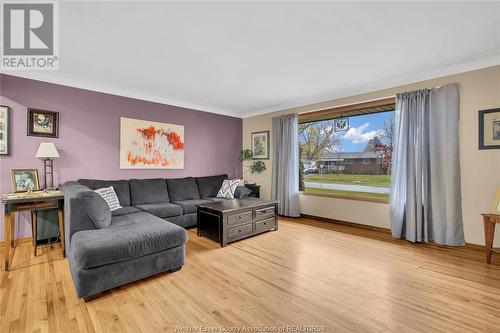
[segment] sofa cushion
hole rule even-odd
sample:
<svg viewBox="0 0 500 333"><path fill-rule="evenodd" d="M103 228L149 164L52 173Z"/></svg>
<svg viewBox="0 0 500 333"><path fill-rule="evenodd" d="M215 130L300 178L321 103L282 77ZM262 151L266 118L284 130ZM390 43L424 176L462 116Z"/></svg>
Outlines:
<svg viewBox="0 0 500 333"><path fill-rule="evenodd" d="M199 192L201 198L216 197L218 191L221 187L224 180L229 178L227 174L220 175L211 176L203 177L196 177L195 180L197 184Z"/></svg>
<svg viewBox="0 0 500 333"><path fill-rule="evenodd" d="M129 182L130 186L131 200L132 205L137 205L154 203L165 202L169 202L169 198L165 179L159 178L155 179L131 179Z"/></svg>
<svg viewBox="0 0 500 333"><path fill-rule="evenodd" d="M95 227L99 229L103 228L107 228L111 223L112 216L110 208L107 202L97 193L93 191L81 191L76 196L82 209L89 217L92 221Z"/></svg>
<svg viewBox="0 0 500 333"><path fill-rule="evenodd" d="M118 197L121 206L131 206L130 193L129 182L126 180L107 180L85 179L78 180L79 183L88 187L93 190L113 186L114 189Z"/></svg>
<svg viewBox="0 0 500 333"><path fill-rule="evenodd" d="M169 222L177 225L184 228L196 227L197 225L197 213L193 213L191 214L184 214L180 216L167 218L165 219Z"/></svg>
<svg viewBox="0 0 500 333"><path fill-rule="evenodd" d="M71 255L81 268L87 269L118 262L129 260L183 245L187 240L187 233L183 228L147 213L142 212L140 213L117 216L113 217L110 226L104 229L90 230L81 231L74 234L71 241L72 247Z"/></svg>
<svg viewBox="0 0 500 333"><path fill-rule="evenodd" d="M168 179L166 180L170 202L188 200L196 199L200 199L200 197L196 183L194 177L186 177L188 178Z"/></svg>
<svg viewBox="0 0 500 333"><path fill-rule="evenodd" d="M142 212L141 210L132 206L126 206L119 209L112 211L112 216L117 216L131 214Z"/></svg>
<svg viewBox="0 0 500 333"><path fill-rule="evenodd" d="M80 192L88 191L92 191L91 189L75 181L69 181L71 182L66 182L60 185L59 188L64 194L64 222L65 242L66 250L69 254L70 248L70 241L73 233L83 230L91 230L95 229L95 226L87 214L81 208L79 201L76 197Z"/></svg>
<svg viewBox="0 0 500 333"><path fill-rule="evenodd" d="M177 216L182 215L183 210L180 206L170 203L165 202L163 203L156 203L137 205L134 206L142 211L147 212L156 216L162 218Z"/></svg>
<svg viewBox="0 0 500 333"><path fill-rule="evenodd" d="M197 207L196 205L214 202L212 200L202 199L195 199L193 200L174 201L173 203L182 207L184 214L189 214L198 212L197 211Z"/></svg>

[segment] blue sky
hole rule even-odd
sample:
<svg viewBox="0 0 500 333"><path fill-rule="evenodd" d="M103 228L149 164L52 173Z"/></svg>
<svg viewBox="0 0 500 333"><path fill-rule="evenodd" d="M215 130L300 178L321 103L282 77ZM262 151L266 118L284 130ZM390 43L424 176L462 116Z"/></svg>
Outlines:
<svg viewBox="0 0 500 333"><path fill-rule="evenodd" d="M384 121L389 120L394 117L394 111L386 112L357 116L349 117L349 131L345 132L336 132L341 136L342 142L342 151L347 152L356 152L363 151L368 141L375 136L381 131L383 131Z"/></svg>

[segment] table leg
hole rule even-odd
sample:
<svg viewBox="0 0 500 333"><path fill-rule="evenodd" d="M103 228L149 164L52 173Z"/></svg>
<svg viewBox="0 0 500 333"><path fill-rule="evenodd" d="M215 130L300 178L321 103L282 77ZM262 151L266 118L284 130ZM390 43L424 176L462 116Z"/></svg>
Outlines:
<svg viewBox="0 0 500 333"><path fill-rule="evenodd" d="M59 226L60 236L62 247L63 257L66 257L65 250L65 240L64 223L63 210L61 205L60 203L58 210L58 222Z"/></svg>
<svg viewBox="0 0 500 333"><path fill-rule="evenodd" d="M14 248L15 246L15 213L13 212L11 212L10 227L10 237L11 247Z"/></svg>
<svg viewBox="0 0 500 333"><path fill-rule="evenodd" d="M36 211L32 211L32 225L33 231L32 235L33 241L34 255L36 258L37 254L37 213Z"/></svg>
<svg viewBox="0 0 500 333"><path fill-rule="evenodd" d="M5 271L9 271L10 267L10 263L11 243L11 230L10 232L11 226L11 215L9 211L5 209L4 220L4 225L5 245L4 266Z"/></svg>
<svg viewBox="0 0 500 333"><path fill-rule="evenodd" d="M35 212L33 211L31 211L31 219L32 235L32 246L35 246L36 244L34 235L35 233L34 228L35 224L34 219L35 221Z"/></svg>
<svg viewBox="0 0 500 333"><path fill-rule="evenodd" d="M486 260L490 265L491 261L493 244L495 229L495 222L491 221L489 217L485 216L483 216L484 226L485 239L486 255Z"/></svg>

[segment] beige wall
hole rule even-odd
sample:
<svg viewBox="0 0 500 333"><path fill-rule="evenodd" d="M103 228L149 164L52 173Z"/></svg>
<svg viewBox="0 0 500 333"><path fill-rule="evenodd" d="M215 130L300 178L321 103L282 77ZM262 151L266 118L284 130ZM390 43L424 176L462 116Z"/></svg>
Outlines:
<svg viewBox="0 0 500 333"><path fill-rule="evenodd" d="M283 114L295 112L299 113L393 96L397 93L428 87L433 87L455 82L459 84L460 90L460 148L463 216L466 242L477 244L484 244L483 225L480 213L489 210L496 188L500 186L500 150L478 150L478 110L500 108L500 65L488 68L373 92L271 113L253 117L245 118L243 122L243 148L250 148L250 134L254 131L271 130L271 118ZM321 197L306 195L301 195L301 209L302 213L363 224L389 228L389 206L385 204ZM259 175L251 175L245 172L245 179L255 181L261 185L262 198L270 198L271 173L273 152L271 147L270 155L271 159L266 162L267 170ZM496 244L500 245L500 228L498 228Z"/></svg>

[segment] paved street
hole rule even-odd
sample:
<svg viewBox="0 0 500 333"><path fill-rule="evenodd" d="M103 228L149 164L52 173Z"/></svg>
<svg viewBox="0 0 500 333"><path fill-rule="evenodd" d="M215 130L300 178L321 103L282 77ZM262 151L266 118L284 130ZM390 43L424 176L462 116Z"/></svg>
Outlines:
<svg viewBox="0 0 500 333"><path fill-rule="evenodd" d="M341 190L350 191L367 192L371 193L390 194L390 188L386 187L367 186L363 185L351 185L345 184L329 183L309 182L305 182L305 187L328 189Z"/></svg>

